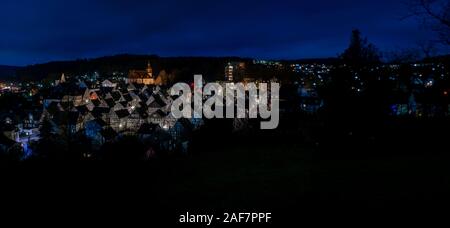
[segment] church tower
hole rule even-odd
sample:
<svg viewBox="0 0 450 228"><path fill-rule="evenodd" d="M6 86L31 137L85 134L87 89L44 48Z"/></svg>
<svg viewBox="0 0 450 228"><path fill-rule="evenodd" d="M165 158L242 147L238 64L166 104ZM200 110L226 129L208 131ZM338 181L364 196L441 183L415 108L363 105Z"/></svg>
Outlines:
<svg viewBox="0 0 450 228"><path fill-rule="evenodd" d="M60 83L65 83L66 81L65 75L63 72L60 79Z"/></svg>
<svg viewBox="0 0 450 228"><path fill-rule="evenodd" d="M154 84L153 71L153 70L149 61L147 64L147 68L144 70L130 70L128 76L128 83L135 83L139 84L152 85Z"/></svg>
<svg viewBox="0 0 450 228"><path fill-rule="evenodd" d="M150 62L150 60L147 64L147 69L146 69L148 77L151 78L153 78L152 72L153 74L152 68Z"/></svg>

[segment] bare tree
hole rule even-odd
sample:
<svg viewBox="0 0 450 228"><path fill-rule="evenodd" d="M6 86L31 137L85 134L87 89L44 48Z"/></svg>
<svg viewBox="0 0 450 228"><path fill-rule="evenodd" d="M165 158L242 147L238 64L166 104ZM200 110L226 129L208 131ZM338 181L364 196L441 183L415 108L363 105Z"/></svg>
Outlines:
<svg viewBox="0 0 450 228"><path fill-rule="evenodd" d="M423 20L424 25L430 28L434 31L439 35L439 41L446 45L450 45L450 0L413 0L409 3L411 15L407 16L414 16L419 18Z"/></svg>
<svg viewBox="0 0 450 228"><path fill-rule="evenodd" d="M419 49L423 55L423 57L428 58L432 57L436 52L437 51L435 43L430 41L420 41L416 43L419 45Z"/></svg>
<svg viewBox="0 0 450 228"><path fill-rule="evenodd" d="M349 46L340 56L342 60L348 64L355 65L359 66L368 64L379 63L380 61L380 54L376 47L372 44L368 42L367 38L363 37L358 29L354 29L352 33Z"/></svg>

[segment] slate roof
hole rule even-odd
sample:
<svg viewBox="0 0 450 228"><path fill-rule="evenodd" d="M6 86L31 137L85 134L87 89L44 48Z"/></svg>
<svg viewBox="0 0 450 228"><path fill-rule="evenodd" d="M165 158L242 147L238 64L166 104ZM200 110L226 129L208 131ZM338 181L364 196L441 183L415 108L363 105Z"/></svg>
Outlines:
<svg viewBox="0 0 450 228"><path fill-rule="evenodd" d="M155 95L155 94L151 96L155 99L154 100L153 102L149 104L149 107L154 108L162 108L166 106L167 105L162 99L159 95Z"/></svg>
<svg viewBox="0 0 450 228"><path fill-rule="evenodd" d="M91 101L95 106L99 106L101 103L102 102L98 99L94 99L96 100L91 100Z"/></svg>
<svg viewBox="0 0 450 228"><path fill-rule="evenodd" d="M129 110L123 109L116 111L115 112L120 119L124 118L129 116L131 114L127 111Z"/></svg>
<svg viewBox="0 0 450 228"><path fill-rule="evenodd" d="M115 106L116 104L114 100L112 99L105 99L106 104L111 108Z"/></svg>
<svg viewBox="0 0 450 228"><path fill-rule="evenodd" d="M125 100L129 102L133 100L133 99L130 94L126 93L128 94L124 94L123 96Z"/></svg>
<svg viewBox="0 0 450 228"><path fill-rule="evenodd" d="M156 111L150 115L152 118L162 118L168 115L161 110L158 110Z"/></svg>
<svg viewBox="0 0 450 228"><path fill-rule="evenodd" d="M112 92L111 93L112 98L113 96L114 101L116 101L120 100L120 99L122 96L120 92L118 91L114 91Z"/></svg>

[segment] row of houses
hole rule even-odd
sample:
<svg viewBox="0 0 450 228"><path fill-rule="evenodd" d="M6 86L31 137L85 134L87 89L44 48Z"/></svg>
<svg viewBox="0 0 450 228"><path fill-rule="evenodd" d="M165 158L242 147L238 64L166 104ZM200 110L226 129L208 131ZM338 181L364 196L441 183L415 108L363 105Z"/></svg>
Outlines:
<svg viewBox="0 0 450 228"><path fill-rule="evenodd" d="M157 86L141 84L117 83L118 84L103 82L102 85L109 85L93 89L74 86L77 83L68 83L59 85L65 93L61 94L60 93L52 94L44 100L43 105L44 106L43 117L47 118L53 122L54 126L69 126L69 130L73 133L85 130L87 135L95 139L100 136L107 140L116 134L134 134L153 131L157 132L161 130L168 133L173 141L179 141L183 136L184 129L197 129L203 122L199 119L175 119L170 113L170 108L174 98L167 93L167 90ZM54 89L58 91L59 87Z"/></svg>
<svg viewBox="0 0 450 228"><path fill-rule="evenodd" d="M122 135L137 135L144 140L149 139L158 144L161 149L168 150L179 148L186 150L188 145L190 132L200 127L204 122L200 119L175 119L170 113L170 108L174 98L169 95L166 89L155 85L135 84L131 83L104 81L96 88L88 88L85 83L75 80L68 80L63 76L54 87L42 92L39 102L41 109L23 110L24 117L17 118L17 113L11 113L10 117L4 117L2 121L10 127L4 135L26 147L32 141L40 140L39 128L45 120L50 123L52 132L58 134L83 134L93 141L93 145L100 146L106 142L115 140Z"/></svg>

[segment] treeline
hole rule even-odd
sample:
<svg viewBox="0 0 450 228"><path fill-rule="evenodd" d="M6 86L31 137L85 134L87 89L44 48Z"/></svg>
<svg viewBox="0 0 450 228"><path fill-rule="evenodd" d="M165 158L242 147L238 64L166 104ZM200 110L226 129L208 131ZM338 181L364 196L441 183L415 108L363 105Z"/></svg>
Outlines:
<svg viewBox="0 0 450 228"><path fill-rule="evenodd" d="M21 67L9 66L0 65L0 79L3 80L8 81L13 80L16 76L16 71Z"/></svg>
<svg viewBox="0 0 450 228"><path fill-rule="evenodd" d="M261 65L253 64L253 60L249 58L233 57L160 57L156 55L134 55L124 54L90 59L79 59L71 61L57 61L46 63L32 65L17 69L17 81L53 80L58 79L62 73L70 76L77 75L92 74L96 72L101 76L110 76L114 73L122 73L126 75L130 69L142 70L146 69L148 61L150 62L155 75L164 70L167 74L171 74L176 76L177 81L191 81L194 74L202 74L207 81L224 80L224 68L228 62L243 62L246 66L246 77L256 77L264 79L271 78L275 76L283 78L283 70L267 68ZM315 63L334 64L338 62L336 58L326 58L322 59L283 60L279 60L283 65L288 66L293 63ZM289 69L285 69L285 78L291 77Z"/></svg>
<svg viewBox="0 0 450 228"><path fill-rule="evenodd" d="M131 69L146 69L148 61L151 63L154 73L159 74L157 73L163 70L169 73L175 72L182 80L188 76L191 78L194 73L202 73L206 77L210 79L223 79L224 69L225 64L230 61L239 61L248 62L251 60L237 57L161 57L154 55L119 55L103 57L91 59L80 59L72 61L58 61L41 64L32 65L19 69L17 72L18 79L22 81L50 79L56 79L63 73L70 75L74 75L91 74L96 72L100 75L105 76L111 75L116 72L126 73Z"/></svg>

